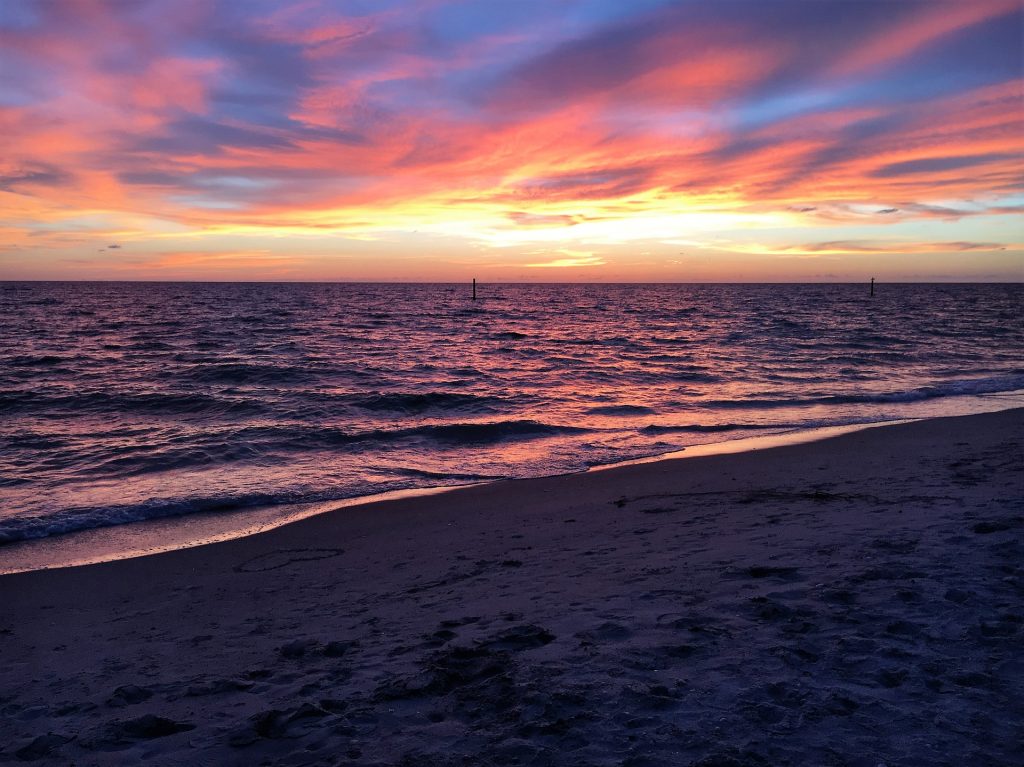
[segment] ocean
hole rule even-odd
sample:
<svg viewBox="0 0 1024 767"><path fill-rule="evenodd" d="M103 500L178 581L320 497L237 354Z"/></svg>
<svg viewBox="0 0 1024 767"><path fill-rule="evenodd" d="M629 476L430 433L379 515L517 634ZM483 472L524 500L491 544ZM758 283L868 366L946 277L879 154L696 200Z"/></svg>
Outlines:
<svg viewBox="0 0 1024 767"><path fill-rule="evenodd" d="M362 497L389 491L572 472L712 442L819 427L978 412L1019 404L1024 382L1024 285L880 284L871 298L866 285L709 285L481 284L474 302L468 285L435 284L0 283L0 543L161 518L214 514Z"/></svg>

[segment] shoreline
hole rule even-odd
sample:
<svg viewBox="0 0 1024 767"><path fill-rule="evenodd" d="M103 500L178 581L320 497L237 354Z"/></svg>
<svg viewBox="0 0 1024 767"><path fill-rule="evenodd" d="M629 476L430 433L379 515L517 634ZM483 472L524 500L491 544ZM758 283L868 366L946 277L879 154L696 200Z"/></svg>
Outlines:
<svg viewBox="0 0 1024 767"><path fill-rule="evenodd" d="M1024 406L1024 390L977 396L974 408L963 414L916 417L789 429L765 435L755 435L699 444L642 457L595 465L574 472L528 477L508 477L485 481L402 489L332 500L245 507L223 512L196 512L91 528L0 545L0 576L38 570L84 566L215 544L261 534L315 516L370 506L402 498L415 498L447 493L478 486L607 471L626 466L762 450L825 440L848 433L900 424L988 412L1000 412ZM995 405L999 397L1015 402L990 409L979 408L978 404Z"/></svg>
<svg viewBox="0 0 1024 767"><path fill-rule="evenodd" d="M1020 685L1024 543L1024 408L860 430L826 440L759 451L660 461L593 472L489 484L375 504L372 513L322 514L246 538L126 560L0 576L0 647L10 662L0 669L0 762L33 758L44 764L319 764L388 765L737 764L751 767L769 764L1010 764L1015 757L1024 707Z"/></svg>
<svg viewBox="0 0 1024 767"><path fill-rule="evenodd" d="M512 477L460 484L396 490L337 500L267 506L245 507L227 512L195 513L106 526L22 541L0 546L0 576L25 572L83 566L130 559L215 544L262 534L316 516L346 511L370 511L369 507L395 500L444 494L472 487L572 476L612 470L628 466L761 450L820 441L862 430L930 419L924 418L861 423L788 430L773 434L743 437L696 445L643 457L592 466L578 471L530 477ZM235 524L225 524L233 518L238 520Z"/></svg>

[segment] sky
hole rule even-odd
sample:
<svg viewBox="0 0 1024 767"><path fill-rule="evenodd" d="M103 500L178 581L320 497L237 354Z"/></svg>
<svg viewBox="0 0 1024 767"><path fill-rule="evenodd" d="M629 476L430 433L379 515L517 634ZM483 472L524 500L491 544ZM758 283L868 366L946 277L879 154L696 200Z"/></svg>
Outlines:
<svg viewBox="0 0 1024 767"><path fill-rule="evenodd" d="M1024 274L1024 0L374 0L2 0L0 12L0 279L704 282L889 281L1022 281Z"/></svg>

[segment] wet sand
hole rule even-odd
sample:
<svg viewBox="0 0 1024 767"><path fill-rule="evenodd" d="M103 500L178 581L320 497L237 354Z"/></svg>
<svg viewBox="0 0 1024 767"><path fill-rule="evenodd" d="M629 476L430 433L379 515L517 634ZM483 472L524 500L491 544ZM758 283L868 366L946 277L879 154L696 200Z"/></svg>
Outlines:
<svg viewBox="0 0 1024 767"><path fill-rule="evenodd" d="M0 762L187 765L826 765L1024 765L1024 409L869 429L820 442L730 455L666 460L577 475L500 483L346 509L242 539L119 562L0 576Z"/></svg>

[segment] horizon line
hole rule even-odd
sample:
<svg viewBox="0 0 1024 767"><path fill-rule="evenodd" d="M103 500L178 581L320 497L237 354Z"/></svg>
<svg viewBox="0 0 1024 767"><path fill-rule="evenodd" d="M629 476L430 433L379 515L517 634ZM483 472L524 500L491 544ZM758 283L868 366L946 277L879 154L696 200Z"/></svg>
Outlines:
<svg viewBox="0 0 1024 767"><path fill-rule="evenodd" d="M771 281L704 280L700 281L542 281L508 280L482 281L476 278L476 286L489 285L868 285L873 282L877 285L1024 285L1024 279L1012 280L882 280L876 278L868 278L857 280ZM0 278L0 284L22 283L143 284L295 284L394 285L473 285L474 279L459 281L385 280L272 280L136 279L23 279Z"/></svg>

